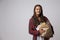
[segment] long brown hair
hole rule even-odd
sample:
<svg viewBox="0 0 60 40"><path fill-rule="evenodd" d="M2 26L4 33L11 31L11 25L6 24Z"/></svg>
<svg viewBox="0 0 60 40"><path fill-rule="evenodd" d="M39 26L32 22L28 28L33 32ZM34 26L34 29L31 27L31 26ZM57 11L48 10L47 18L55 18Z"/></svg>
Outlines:
<svg viewBox="0 0 60 40"><path fill-rule="evenodd" d="M38 23L39 25L40 23L37 18L36 16L35 9L38 5L41 9L40 8L41 12L39 15L40 19L41 17L41 22L46 21L44 19L42 7L41 5L37 4L36 6L35 4L34 11L33 17L34 19L34 23L37 27Z"/></svg>

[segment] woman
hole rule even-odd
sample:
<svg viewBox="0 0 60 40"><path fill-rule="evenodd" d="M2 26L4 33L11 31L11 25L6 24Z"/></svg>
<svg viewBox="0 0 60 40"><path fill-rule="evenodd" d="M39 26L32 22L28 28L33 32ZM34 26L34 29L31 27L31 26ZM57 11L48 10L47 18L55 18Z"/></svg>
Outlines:
<svg viewBox="0 0 60 40"><path fill-rule="evenodd" d="M40 37L40 35L44 32L46 31L42 30L40 31L36 29L38 25L42 22L44 22L48 21L51 27L53 34L54 34L53 28L47 17L46 18L43 14L42 6L38 4L36 5L35 5L34 9L34 13L32 17L30 18L29 23L29 33L33 35L33 40L38 40L38 37ZM44 39L45 40L49 40L51 38L42 38L42 40ZM53 37L53 36L54 35L50 36Z"/></svg>

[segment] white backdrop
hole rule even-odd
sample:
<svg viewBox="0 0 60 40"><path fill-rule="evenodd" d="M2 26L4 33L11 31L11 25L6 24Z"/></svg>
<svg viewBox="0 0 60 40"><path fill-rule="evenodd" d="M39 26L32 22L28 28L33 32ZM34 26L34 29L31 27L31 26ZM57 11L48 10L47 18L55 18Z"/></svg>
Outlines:
<svg viewBox="0 0 60 40"><path fill-rule="evenodd" d="M28 32L28 27L29 27L28 23L29 25L29 20L33 14L33 10L35 5L38 4L42 5L43 9L43 13L50 21L53 26L55 34L53 38L50 39L53 40L60 40L60 35L59 37L60 31L60 17L59 19L60 13L60 0L0 0L0 40L32 40L32 34L31 36Z"/></svg>

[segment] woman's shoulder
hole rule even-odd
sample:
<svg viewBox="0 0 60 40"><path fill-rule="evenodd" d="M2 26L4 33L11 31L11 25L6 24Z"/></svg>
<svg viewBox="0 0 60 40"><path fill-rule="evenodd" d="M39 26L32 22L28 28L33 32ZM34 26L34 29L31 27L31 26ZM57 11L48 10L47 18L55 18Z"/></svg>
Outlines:
<svg viewBox="0 0 60 40"><path fill-rule="evenodd" d="M47 20L49 19L45 16L43 16L45 20Z"/></svg>
<svg viewBox="0 0 60 40"><path fill-rule="evenodd" d="M48 17L44 16L42 17L46 18Z"/></svg>
<svg viewBox="0 0 60 40"><path fill-rule="evenodd" d="M33 21L34 20L32 16L29 20L29 21Z"/></svg>

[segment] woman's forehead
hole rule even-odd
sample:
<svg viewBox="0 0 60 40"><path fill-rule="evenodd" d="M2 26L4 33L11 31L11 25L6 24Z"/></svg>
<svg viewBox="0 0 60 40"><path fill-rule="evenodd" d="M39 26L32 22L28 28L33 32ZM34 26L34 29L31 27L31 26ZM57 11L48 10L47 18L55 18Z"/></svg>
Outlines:
<svg viewBox="0 0 60 40"><path fill-rule="evenodd" d="M39 5L38 7L37 5L36 10L37 8L40 9Z"/></svg>

